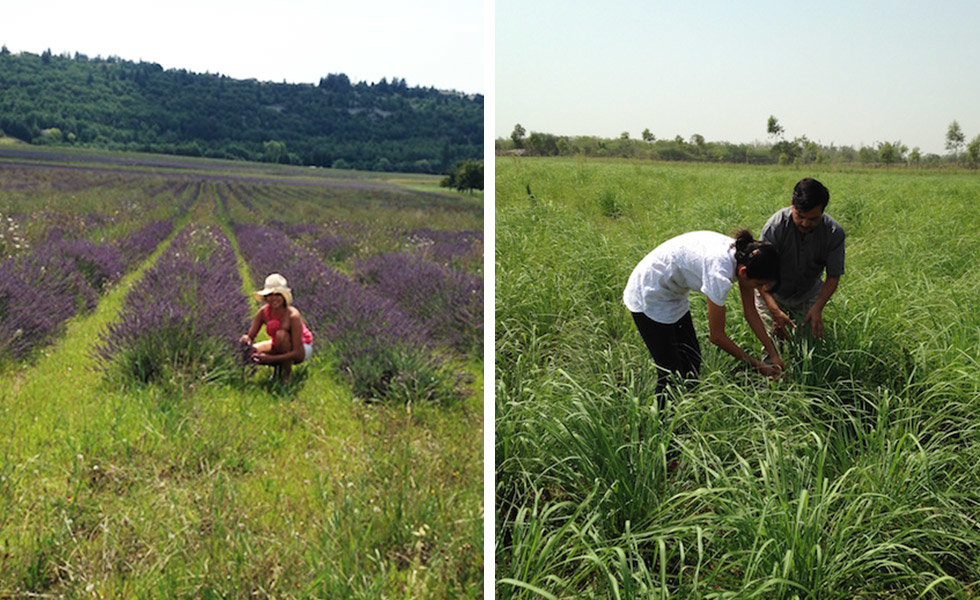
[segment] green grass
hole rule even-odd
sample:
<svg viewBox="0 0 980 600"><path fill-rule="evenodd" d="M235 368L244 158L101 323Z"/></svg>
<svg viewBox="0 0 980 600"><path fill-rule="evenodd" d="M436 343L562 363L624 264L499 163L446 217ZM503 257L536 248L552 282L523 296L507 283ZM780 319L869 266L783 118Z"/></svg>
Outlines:
<svg viewBox="0 0 980 600"><path fill-rule="evenodd" d="M169 243L172 236L146 262L108 290L94 310L73 318L58 339L27 363L9 366L0 376L0 597L279 598L477 598L483 593L482 363L459 365L475 377L464 398L453 406L365 404L334 376L327 361L311 361L295 369L293 386L274 385L265 371L225 384L187 381L184 386L124 386L103 375L92 351L106 325L117 317L125 295ZM213 186L206 185L186 218L177 224L217 222L227 230L227 216L220 212ZM240 265L243 294L254 289L247 267Z"/></svg>
<svg viewBox="0 0 980 600"><path fill-rule="evenodd" d="M976 415L980 405L980 286L975 275L980 267L980 178L965 171L794 169L559 159L502 159L496 163L496 593L498 598L972 598L980 581L980 496L975 465L980 459ZM847 230L847 273L824 315L829 330L824 343L800 336L784 348L788 376L775 383L743 368L707 342L705 301L692 294L692 311L704 354L701 383L693 390L674 389L663 411L655 403L653 365L620 298L631 268L653 247L676 234L700 228L726 233L747 226L757 234L771 212L788 205L793 184L805 175L819 178L832 192L828 210ZM743 320L734 291L729 300L728 330L736 342L758 355L759 345Z"/></svg>

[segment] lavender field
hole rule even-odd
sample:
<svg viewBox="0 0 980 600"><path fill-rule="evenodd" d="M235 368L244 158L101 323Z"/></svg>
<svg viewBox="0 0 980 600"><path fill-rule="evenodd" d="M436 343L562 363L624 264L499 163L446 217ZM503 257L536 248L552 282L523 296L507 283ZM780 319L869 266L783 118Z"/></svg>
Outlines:
<svg viewBox="0 0 980 600"><path fill-rule="evenodd" d="M145 597L408 598L481 597L483 592L482 419L483 262L482 197L440 191L435 178L375 179L332 171L181 160L172 164L146 157L72 160L71 154L0 156L0 378L0 597ZM271 369L250 365L237 342L259 306L249 296L272 271L285 275L314 338L314 355L295 368L290 386L272 380Z"/></svg>

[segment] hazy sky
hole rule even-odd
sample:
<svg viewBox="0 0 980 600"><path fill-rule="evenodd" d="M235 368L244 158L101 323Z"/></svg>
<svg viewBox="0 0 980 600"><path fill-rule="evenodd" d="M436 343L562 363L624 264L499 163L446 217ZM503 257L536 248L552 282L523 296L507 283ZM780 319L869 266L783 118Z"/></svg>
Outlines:
<svg viewBox="0 0 980 600"><path fill-rule="evenodd" d="M775 115L789 139L803 135L822 144L859 146L898 141L927 153L945 154L945 137L949 124L956 119L968 141L980 133L980 34L980 3L970 0L927 2L838 0L810 3L771 0L741 2L696 0L495 0L495 137L508 137L518 122L529 132L616 137L625 131L637 139L646 127L659 139L700 134L708 141L767 142L767 117Z"/></svg>
<svg viewBox="0 0 980 600"><path fill-rule="evenodd" d="M403 78L411 85L486 94L484 55L484 0L173 0L166 2L142 2L135 0L26 0L5 3L0 14L0 41L12 52L26 51L38 54L49 48L56 54L80 52L90 56L109 56L160 63L165 68L181 68L200 73L220 73L234 78L296 83L316 83L329 73L345 73L353 82Z"/></svg>

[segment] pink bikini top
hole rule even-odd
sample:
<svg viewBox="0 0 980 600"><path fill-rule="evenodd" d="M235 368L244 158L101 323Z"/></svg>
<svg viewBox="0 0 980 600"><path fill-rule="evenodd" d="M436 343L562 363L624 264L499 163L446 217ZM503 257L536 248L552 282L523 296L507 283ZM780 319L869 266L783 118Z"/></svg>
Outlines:
<svg viewBox="0 0 980 600"><path fill-rule="evenodd" d="M270 308L267 304L264 308L264 316L266 324L266 331L270 338L274 338L276 333L280 328L281 324L279 318L270 318ZM311 344L313 337L311 332L307 327L304 321L301 319L302 328L301 341L304 344Z"/></svg>

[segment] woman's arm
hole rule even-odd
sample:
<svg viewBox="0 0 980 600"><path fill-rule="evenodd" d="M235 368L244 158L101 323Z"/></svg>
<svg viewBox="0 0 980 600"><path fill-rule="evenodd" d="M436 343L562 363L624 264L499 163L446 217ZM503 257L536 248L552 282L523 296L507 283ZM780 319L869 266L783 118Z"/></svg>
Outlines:
<svg viewBox="0 0 980 600"><path fill-rule="evenodd" d="M784 369L784 364L779 355L774 343L768 333L756 307L754 295L755 289L748 285L743 285L740 281L739 286L739 291L743 310L743 314L752 331L762 344L774 367L775 366L780 370Z"/></svg>
<svg viewBox="0 0 980 600"><path fill-rule="evenodd" d="M259 309L253 319L247 334L243 335L240 341L244 343L252 343L258 334L263 322L263 310Z"/></svg>
<svg viewBox="0 0 980 600"><path fill-rule="evenodd" d="M734 357L748 364L762 373L770 376L778 373L778 369L772 365L768 365L750 356L729 338L725 330L726 310L724 306L720 306L707 299L708 311L709 341Z"/></svg>

